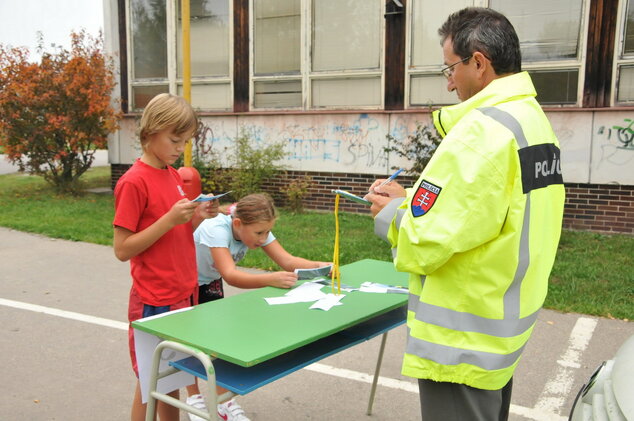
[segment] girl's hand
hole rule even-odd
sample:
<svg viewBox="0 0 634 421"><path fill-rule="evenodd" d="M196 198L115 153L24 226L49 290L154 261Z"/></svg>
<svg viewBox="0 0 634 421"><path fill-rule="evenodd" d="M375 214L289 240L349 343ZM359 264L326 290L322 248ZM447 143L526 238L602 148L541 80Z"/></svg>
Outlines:
<svg viewBox="0 0 634 421"><path fill-rule="evenodd" d="M333 265L333 263L331 262L325 262L313 261L312 264L313 265L307 268L319 268L331 265Z"/></svg>
<svg viewBox="0 0 634 421"><path fill-rule="evenodd" d="M274 272L270 274L271 278L270 286L281 288L287 288L285 289L291 288L295 285L298 277L294 272L285 272L281 271L279 272Z"/></svg>
<svg viewBox="0 0 634 421"><path fill-rule="evenodd" d="M174 204L171 209L167 212L166 216L170 222L174 226L179 225L190 221L195 211L199 204L191 201L185 198L183 198Z"/></svg>

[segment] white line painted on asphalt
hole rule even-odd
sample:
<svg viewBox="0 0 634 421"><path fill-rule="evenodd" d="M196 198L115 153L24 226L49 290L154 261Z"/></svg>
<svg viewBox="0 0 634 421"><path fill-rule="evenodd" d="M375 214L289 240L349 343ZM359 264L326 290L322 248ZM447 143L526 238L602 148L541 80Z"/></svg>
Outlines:
<svg viewBox="0 0 634 421"><path fill-rule="evenodd" d="M0 298L0 305L20 309L36 312L102 326L123 330L128 330L128 324L123 322L58 309ZM346 369L339 368L319 363L314 363L304 368L307 370L331 376L338 377L360 382L371 384L373 380L373 375ZM565 421L566 418L556 414L554 410L550 411L540 407L532 408L528 408L511 404L510 409L511 413L536 421ZM400 390L412 393L418 393L418 384L390 378L379 376L377 384L387 388Z"/></svg>
<svg viewBox="0 0 634 421"><path fill-rule="evenodd" d="M63 310L32 304L9 300L0 298L0 305L41 313L84 322L123 330L128 330L128 323L121 322L103 318Z"/></svg>
<svg viewBox="0 0 634 421"><path fill-rule="evenodd" d="M307 370L342 378L349 379L370 384L373 382L373 375L365 373L335 367L319 363L314 363L304 368ZM415 393L419 392L418 383L413 383L395 379L379 376L377 384L390 388Z"/></svg>
<svg viewBox="0 0 634 421"><path fill-rule="evenodd" d="M546 413L555 413L564 406L565 400L570 394L574 379L574 370L581 367L580 361L583 353L587 347L597 324L597 320L586 317L580 317L575 324L570 335L567 348L557 362L559 366L554 377L547 382L534 408Z"/></svg>

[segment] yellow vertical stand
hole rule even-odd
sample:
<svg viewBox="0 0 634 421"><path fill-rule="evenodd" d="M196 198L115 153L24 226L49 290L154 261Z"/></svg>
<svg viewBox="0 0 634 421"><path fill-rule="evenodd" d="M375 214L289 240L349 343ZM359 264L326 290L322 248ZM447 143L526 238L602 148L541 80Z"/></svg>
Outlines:
<svg viewBox="0 0 634 421"><path fill-rule="evenodd" d="M339 266L339 242L340 238L339 233L339 226L338 211L340 196L338 193L335 197L335 205L334 209L335 221L335 239L333 257L333 268L331 274L331 285L333 293L335 293L335 281L337 285L337 290L336 294L339 295L341 292L341 287Z"/></svg>

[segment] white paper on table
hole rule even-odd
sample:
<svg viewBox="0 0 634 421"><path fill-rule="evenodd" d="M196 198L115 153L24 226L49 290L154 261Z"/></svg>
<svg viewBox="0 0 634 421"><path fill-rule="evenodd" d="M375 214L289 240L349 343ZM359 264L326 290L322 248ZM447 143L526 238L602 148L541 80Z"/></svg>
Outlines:
<svg viewBox="0 0 634 421"><path fill-rule="evenodd" d="M135 346L135 350L139 375L139 379L142 396L142 402L146 404L149 391L153 356L156 348L162 340L156 336L134 328ZM194 383L194 376L184 371L177 371L177 372L159 380L157 384L157 391L161 393L168 393ZM181 352L169 349L164 349L162 353L159 365L159 373L169 367L168 362L174 360L179 360L188 357L189 355Z"/></svg>
<svg viewBox="0 0 634 421"><path fill-rule="evenodd" d="M323 298L314 303L309 309L320 309L326 311L330 310L335 305L342 304L339 302L345 295L341 294L337 295L330 293Z"/></svg>
<svg viewBox="0 0 634 421"><path fill-rule="evenodd" d="M381 287L373 285L366 285L362 284L359 289L359 291L363 292L380 293L387 293L388 289L384 287Z"/></svg>
<svg viewBox="0 0 634 421"><path fill-rule="evenodd" d="M285 296L274 297L264 298L269 305L289 304L292 303L302 302L303 301L298 301L297 297L289 296L283 295Z"/></svg>
<svg viewBox="0 0 634 421"><path fill-rule="evenodd" d="M296 287L290 290L284 296L265 298L268 304L271 305L307 302L313 302L323 298L326 294L320 290L324 286L321 284L311 282L307 282Z"/></svg>
<svg viewBox="0 0 634 421"><path fill-rule="evenodd" d="M316 299L322 298L324 294L321 290L323 288L323 284L318 283L314 282L306 282L292 289L285 294L286 296L317 297Z"/></svg>

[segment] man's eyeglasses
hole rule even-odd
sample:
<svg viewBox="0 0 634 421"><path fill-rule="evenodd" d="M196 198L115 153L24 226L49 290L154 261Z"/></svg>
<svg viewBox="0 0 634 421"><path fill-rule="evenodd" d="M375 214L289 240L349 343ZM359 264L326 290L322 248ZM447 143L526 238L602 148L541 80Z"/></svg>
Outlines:
<svg viewBox="0 0 634 421"><path fill-rule="evenodd" d="M453 75L454 71L454 66L455 66L468 60L473 57L471 55L467 57L444 68L440 70L446 78L450 78Z"/></svg>

